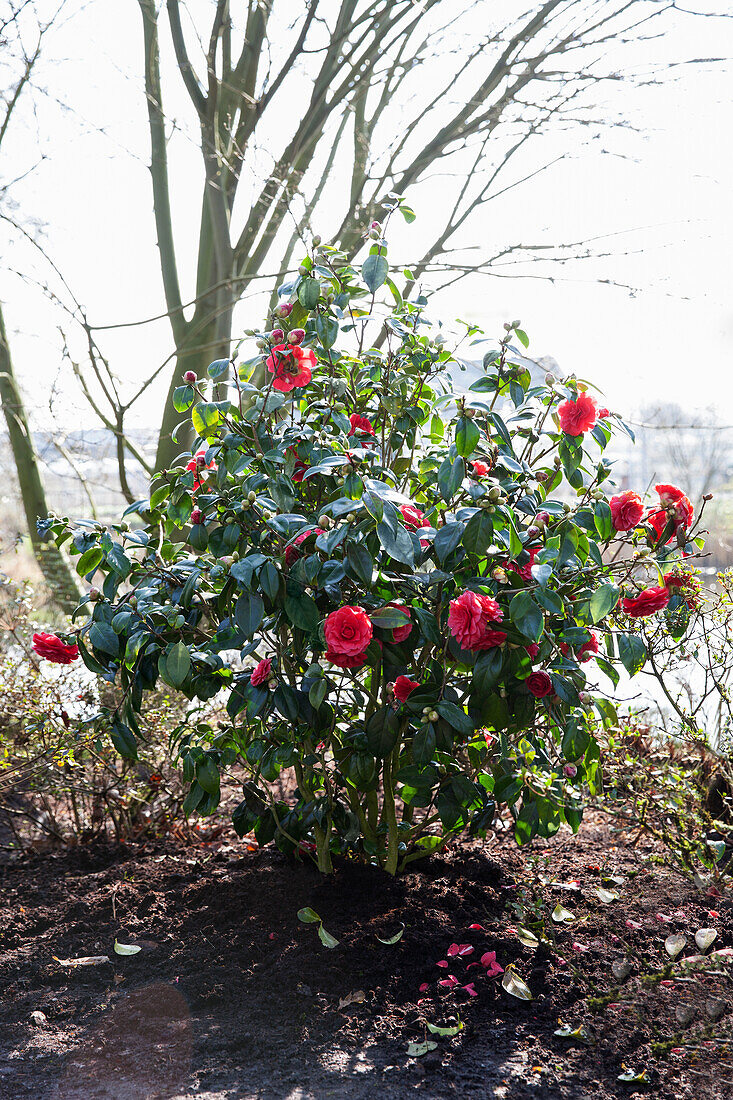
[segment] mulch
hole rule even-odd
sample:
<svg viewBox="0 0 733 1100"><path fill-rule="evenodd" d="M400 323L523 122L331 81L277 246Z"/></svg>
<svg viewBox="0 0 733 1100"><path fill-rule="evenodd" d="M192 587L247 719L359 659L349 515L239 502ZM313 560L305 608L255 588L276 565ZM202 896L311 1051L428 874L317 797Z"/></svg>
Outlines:
<svg viewBox="0 0 733 1100"><path fill-rule="evenodd" d="M712 950L733 946L733 895L709 896L659 864L652 849L632 845L602 814L591 814L575 838L568 831L519 851L505 834L433 857L394 882L375 869L345 862L326 880L310 865L223 835L214 844L184 845L161 841L137 847L93 845L21 860L0 872L0 1097L9 1100L292 1100L488 1097L500 1100L573 1100L652 1097L722 1100L733 1096L731 967L726 957L688 974L665 953L664 937L681 932L689 941L681 957L695 953L694 934L702 926L719 933ZM489 950L527 984L533 999L522 1000L504 990L501 976L487 977L479 959ZM543 915L553 941L535 948L522 944L516 929ZM305 924L296 915L303 906L313 908L338 946L323 945L316 923ZM60 960L108 954L109 963L71 967ZM557 924L548 916L558 903L574 914L569 924ZM129 957L114 953L114 941L142 949ZM474 948L463 956L448 954L452 943ZM455 1030L455 1035L434 1035L427 1024ZM437 984L453 974L459 983L452 989ZM618 1079L644 1071L644 1080Z"/></svg>

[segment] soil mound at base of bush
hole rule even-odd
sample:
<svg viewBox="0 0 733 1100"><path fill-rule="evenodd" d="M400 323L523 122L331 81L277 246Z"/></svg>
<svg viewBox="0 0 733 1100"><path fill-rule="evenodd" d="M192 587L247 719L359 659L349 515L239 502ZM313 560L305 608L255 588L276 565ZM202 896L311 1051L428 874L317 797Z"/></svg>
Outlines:
<svg viewBox="0 0 733 1100"><path fill-rule="evenodd" d="M733 945L733 901L703 895L650 860L650 850L628 846L601 815L590 815L577 838L564 833L523 853L497 840L432 859L394 882L377 870L342 863L327 881L307 863L287 863L280 854L221 839L209 846L92 847L23 861L3 870L0 900L0 1097L15 1100L341 1100L402 1098L421 1093L432 1100L471 1096L513 1100L595 1100L648 1096L719 1100L733 1095L733 1058L727 1048L733 1020L729 961L706 964L704 973L687 975L664 949L670 933L687 936L683 957L696 952L694 933L703 926L718 931L712 950ZM535 917L541 911L557 942L533 948L522 944L516 931ZM530 1002L511 995L501 985L511 964L533 994ZM298 921L302 907L313 908L338 946L324 947L316 924ZM505 973L487 977L485 953L493 952ZM71 966L67 960L108 954L110 962ZM560 924L549 916L558 902L574 917ZM142 948L134 955L116 955L114 941ZM645 1070L647 1081L621 1081L618 1075ZM452 1036L432 1034L426 1024L455 1030ZM562 1025L577 1033L563 1038L554 1033Z"/></svg>

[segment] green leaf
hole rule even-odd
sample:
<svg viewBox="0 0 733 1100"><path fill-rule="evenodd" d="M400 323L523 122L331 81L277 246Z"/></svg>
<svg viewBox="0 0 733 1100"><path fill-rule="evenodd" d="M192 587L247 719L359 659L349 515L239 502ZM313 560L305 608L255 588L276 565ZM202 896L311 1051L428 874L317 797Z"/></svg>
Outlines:
<svg viewBox="0 0 733 1100"><path fill-rule="evenodd" d="M426 1021L426 1027L430 1033L442 1037L453 1037L456 1035L463 1029L464 1025L462 1021L458 1017L458 1023L454 1026L444 1027L430 1023L429 1021Z"/></svg>
<svg viewBox="0 0 733 1100"><path fill-rule="evenodd" d="M289 619L296 627L309 633L316 631L320 620L320 613L316 603L309 594L296 595L286 595L284 603L285 612Z"/></svg>
<svg viewBox="0 0 733 1100"><path fill-rule="evenodd" d="M449 523L437 530L433 545L434 545L437 558L442 564L445 560L457 547L460 543L466 526L461 521L457 522Z"/></svg>
<svg viewBox="0 0 733 1100"><path fill-rule="evenodd" d="M301 304L305 309L312 310L317 306L320 296L320 283L318 279L311 277L307 277L302 280L298 288L298 298Z"/></svg>
<svg viewBox="0 0 733 1100"><path fill-rule="evenodd" d="M544 630L544 618L542 612L529 593L521 591L510 602L509 609L512 621L523 635L533 641L538 642Z"/></svg>
<svg viewBox="0 0 733 1100"><path fill-rule="evenodd" d="M201 786L197 782L193 782L182 804L182 809L185 816L191 815L205 798L206 794Z"/></svg>
<svg viewBox="0 0 733 1100"><path fill-rule="evenodd" d="M187 647L182 641L178 641L167 654L165 663L166 667L167 678L173 687L179 687L185 680L189 672L191 665L191 658Z"/></svg>
<svg viewBox="0 0 733 1100"><path fill-rule="evenodd" d="M525 349L529 346L529 339L527 335L523 330L519 328L515 328L515 334L518 339Z"/></svg>
<svg viewBox="0 0 733 1100"><path fill-rule="evenodd" d="M140 952L143 949L137 945L127 945L119 943L116 938L113 947L115 953L122 956L132 956Z"/></svg>
<svg viewBox="0 0 733 1100"><path fill-rule="evenodd" d="M386 758L392 751L397 743L400 725L400 720L391 707L383 706L378 709L369 719L366 725L366 739L369 750L373 755L381 759Z"/></svg>
<svg viewBox="0 0 733 1100"><path fill-rule="evenodd" d="M449 503L459 488L465 475L465 464L463 459L459 457L453 460L446 456L438 471L438 489L444 501Z"/></svg>
<svg viewBox="0 0 733 1100"><path fill-rule="evenodd" d="M499 681L503 667L504 655L500 647L495 647L479 654L473 670L472 694L482 697L488 696L493 690Z"/></svg>
<svg viewBox="0 0 733 1100"><path fill-rule="evenodd" d="M595 591L590 600L590 612L593 623L595 624L599 622L604 618L616 607L619 597L619 589L617 585L610 583L602 586Z"/></svg>
<svg viewBox="0 0 733 1100"><path fill-rule="evenodd" d="M378 941L385 945L392 945L397 943L403 936L405 930L405 926L403 922L399 931L391 937L385 938L376 935Z"/></svg>
<svg viewBox="0 0 733 1100"><path fill-rule="evenodd" d="M459 455L466 457L473 453L480 439L480 432L473 419L466 417L462 417L457 421L455 439L456 445L456 449Z"/></svg>
<svg viewBox="0 0 733 1100"><path fill-rule="evenodd" d="M172 399L175 410L180 413L186 412L190 408L194 401L196 395L193 386L189 385L186 385L175 388Z"/></svg>
<svg viewBox="0 0 733 1100"><path fill-rule="evenodd" d="M389 265L386 256L375 253L369 255L364 262L362 269L362 278L373 295L379 287L383 285L387 278L389 271Z"/></svg>
<svg viewBox="0 0 733 1100"><path fill-rule="evenodd" d="M420 728L413 738L412 756L415 764L419 767L423 767L429 764L433 759L436 748L436 736L434 728L431 723Z"/></svg>
<svg viewBox="0 0 733 1100"><path fill-rule="evenodd" d="M358 579L362 581L364 585L371 587L374 564L370 553L364 544L349 543L347 547L347 551L346 555L348 564L356 575Z"/></svg>
<svg viewBox="0 0 733 1100"><path fill-rule="evenodd" d="M216 380L224 376L228 373L231 364L229 359L218 359L209 364L207 368L207 374L211 380Z"/></svg>
<svg viewBox="0 0 733 1100"><path fill-rule="evenodd" d="M104 551L98 546L93 546L81 555L76 565L76 571L79 576L84 576L93 574L104 558Z"/></svg>
<svg viewBox="0 0 733 1100"><path fill-rule="evenodd" d="M646 660L647 652L643 640L637 635L622 633L618 634L618 649L619 657L629 675L633 677L643 666Z"/></svg>
<svg viewBox="0 0 733 1100"><path fill-rule="evenodd" d="M199 784L206 793L212 795L218 794L220 787L220 780L219 771L214 761L210 756L206 756L196 764L196 779Z"/></svg>
<svg viewBox="0 0 733 1100"><path fill-rule="evenodd" d="M394 532L386 522L380 522L377 527L377 533L382 546L393 559L409 566L414 565L414 546L409 534L403 526L399 525Z"/></svg>
<svg viewBox="0 0 733 1100"><path fill-rule="evenodd" d="M383 629L397 629L407 625L412 621L408 611L389 606L386 606L369 612L369 617L373 625Z"/></svg>
<svg viewBox="0 0 733 1100"><path fill-rule="evenodd" d="M91 626L88 637L91 645L95 648L113 657L118 655L119 649L119 638L110 625L102 622L94 622Z"/></svg>
<svg viewBox="0 0 733 1100"><path fill-rule="evenodd" d="M110 734L112 744L122 757L132 760L138 760L138 754L136 738L130 729L119 720L113 724Z"/></svg>
<svg viewBox="0 0 733 1100"><path fill-rule="evenodd" d="M491 516L484 510L480 510L471 517L466 526L462 539L463 545L468 552L480 556L484 554L493 539L494 528Z"/></svg>
<svg viewBox="0 0 733 1100"><path fill-rule="evenodd" d="M321 922L318 929L318 934L321 941L327 948L332 949L338 946L339 941L329 933L328 933Z"/></svg>
<svg viewBox="0 0 733 1100"><path fill-rule="evenodd" d="M321 923L321 918L311 907L304 907L298 911L297 916L300 921L304 923Z"/></svg>
<svg viewBox="0 0 733 1100"><path fill-rule="evenodd" d="M449 724L453 729L465 737L471 736L475 729L474 724L470 717L459 707L447 700L442 700L437 703L435 708L438 712Z"/></svg>
<svg viewBox="0 0 733 1100"><path fill-rule="evenodd" d="M194 429L200 437L205 438L209 435L215 432L221 418L221 412L217 405L214 403L201 402L194 407L192 414L192 421Z"/></svg>
<svg viewBox="0 0 733 1100"><path fill-rule="evenodd" d="M234 615L236 623L247 637L251 638L260 625L264 616L264 603L261 597L254 593L244 593L236 602Z"/></svg>

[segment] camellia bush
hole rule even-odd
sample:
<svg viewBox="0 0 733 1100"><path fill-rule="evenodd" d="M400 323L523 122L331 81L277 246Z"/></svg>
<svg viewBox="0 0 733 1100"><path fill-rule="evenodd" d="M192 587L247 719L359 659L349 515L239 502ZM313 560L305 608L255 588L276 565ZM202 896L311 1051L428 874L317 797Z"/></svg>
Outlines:
<svg viewBox="0 0 733 1100"><path fill-rule="evenodd" d="M330 871L335 852L377 863L391 873L464 832L483 836L502 805L510 808L517 842L553 834L564 821L577 830L586 794L600 791L600 756L594 732L613 712L607 696L589 691L589 677L601 670L612 687L622 666L633 675L647 658L639 623L654 615L672 639L685 632L694 580L683 559L699 550L690 502L680 489L662 484L650 505L632 491L614 494L605 449L621 420L598 405L584 380L534 382L520 352L528 338L515 322L495 347L471 324L453 342L429 319L426 299L403 300L391 276L382 226L374 223L369 235L369 254L360 270L316 238L295 279L282 285L268 330L252 334L254 357L240 363L212 362L205 380L186 374L174 403L199 438L174 468L160 471L148 499L128 508L129 519L111 527L49 519L47 534L79 555L78 572L90 582L91 616L58 644L77 648L87 667L121 684L125 702L96 719L123 755L135 756L142 696L162 680L192 700L186 721L171 733L172 752L183 763L187 813L211 814L219 804L221 771L237 767L245 778L234 826L286 851L311 851L321 871ZM222 693L225 718L217 727L198 719L198 706ZM459 356L484 363L478 379L462 389ZM287 801L271 793L282 772L292 778ZM55 644L45 638L38 647L52 660Z"/></svg>

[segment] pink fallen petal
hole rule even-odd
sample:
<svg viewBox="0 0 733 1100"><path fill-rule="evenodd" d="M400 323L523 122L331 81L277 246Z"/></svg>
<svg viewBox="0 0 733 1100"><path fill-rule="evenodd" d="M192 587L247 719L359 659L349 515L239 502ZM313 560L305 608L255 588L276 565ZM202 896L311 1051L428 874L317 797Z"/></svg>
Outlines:
<svg viewBox="0 0 733 1100"><path fill-rule="evenodd" d="M556 960L555 960L558 966L565 966L567 965L567 961L563 958L559 956L556 956Z"/></svg>
<svg viewBox="0 0 733 1100"><path fill-rule="evenodd" d="M609 934L609 938L611 942L616 943L620 942L619 937L614 934Z"/></svg>
<svg viewBox="0 0 733 1100"><path fill-rule="evenodd" d="M475 967L481 968L481 963L479 962L474 962L467 964L466 970L467 969L468 970Z"/></svg>
<svg viewBox="0 0 733 1100"><path fill-rule="evenodd" d="M478 923L474 923L469 926L469 930L484 930L482 926Z"/></svg>
<svg viewBox="0 0 733 1100"><path fill-rule="evenodd" d="M496 964L496 951L489 951L482 955L480 962L482 966L487 967L491 966Z"/></svg>
<svg viewBox="0 0 733 1100"><path fill-rule="evenodd" d="M662 913L657 913L655 916L658 921L665 923L670 923L672 919L671 916L668 916Z"/></svg>
<svg viewBox="0 0 733 1100"><path fill-rule="evenodd" d="M720 913L715 910L711 910L708 912L708 916L713 919L719 919L720 917Z"/></svg>
<svg viewBox="0 0 733 1100"><path fill-rule="evenodd" d="M474 949L470 944L460 944L452 943L448 949L447 953L448 957L456 957L454 956L462 957L471 954Z"/></svg>
<svg viewBox="0 0 733 1100"><path fill-rule="evenodd" d="M270 940L274 940L275 938L275 933L273 932L271 932L268 937Z"/></svg>
<svg viewBox="0 0 733 1100"><path fill-rule="evenodd" d="M572 943L572 949L578 952L586 952L590 949L581 943L576 941Z"/></svg>
<svg viewBox="0 0 733 1100"><path fill-rule="evenodd" d="M642 928L642 925L634 920L629 919L625 921L626 927L634 930L638 930Z"/></svg>
<svg viewBox="0 0 733 1100"><path fill-rule="evenodd" d="M499 964L493 964L485 971L486 977L491 978L496 976L504 972L504 970Z"/></svg>
<svg viewBox="0 0 733 1100"><path fill-rule="evenodd" d="M429 988L429 983L425 982L426 983L422 983L419 987L419 992L421 993L426 992Z"/></svg>
<svg viewBox="0 0 733 1100"><path fill-rule="evenodd" d="M517 929L511 926L506 928L506 933L516 935L517 933Z"/></svg>
<svg viewBox="0 0 733 1100"><path fill-rule="evenodd" d="M447 968L449 964L446 960L441 960L436 963L437 967Z"/></svg>
<svg viewBox="0 0 733 1100"><path fill-rule="evenodd" d="M471 997L477 997L478 994L474 987L473 982L462 987L467 992L468 992Z"/></svg>
<svg viewBox="0 0 733 1100"><path fill-rule="evenodd" d="M448 975L450 976L446 979L439 981L439 986L451 989L459 985L458 980L452 975Z"/></svg>
<svg viewBox="0 0 733 1100"><path fill-rule="evenodd" d="M622 1007L621 1004L617 1003L610 1003L606 1006L610 1009L619 1009Z"/></svg>
<svg viewBox="0 0 733 1100"><path fill-rule="evenodd" d="M660 986L669 987L673 987L675 983L674 982L673 980L663 980L659 982Z"/></svg>

